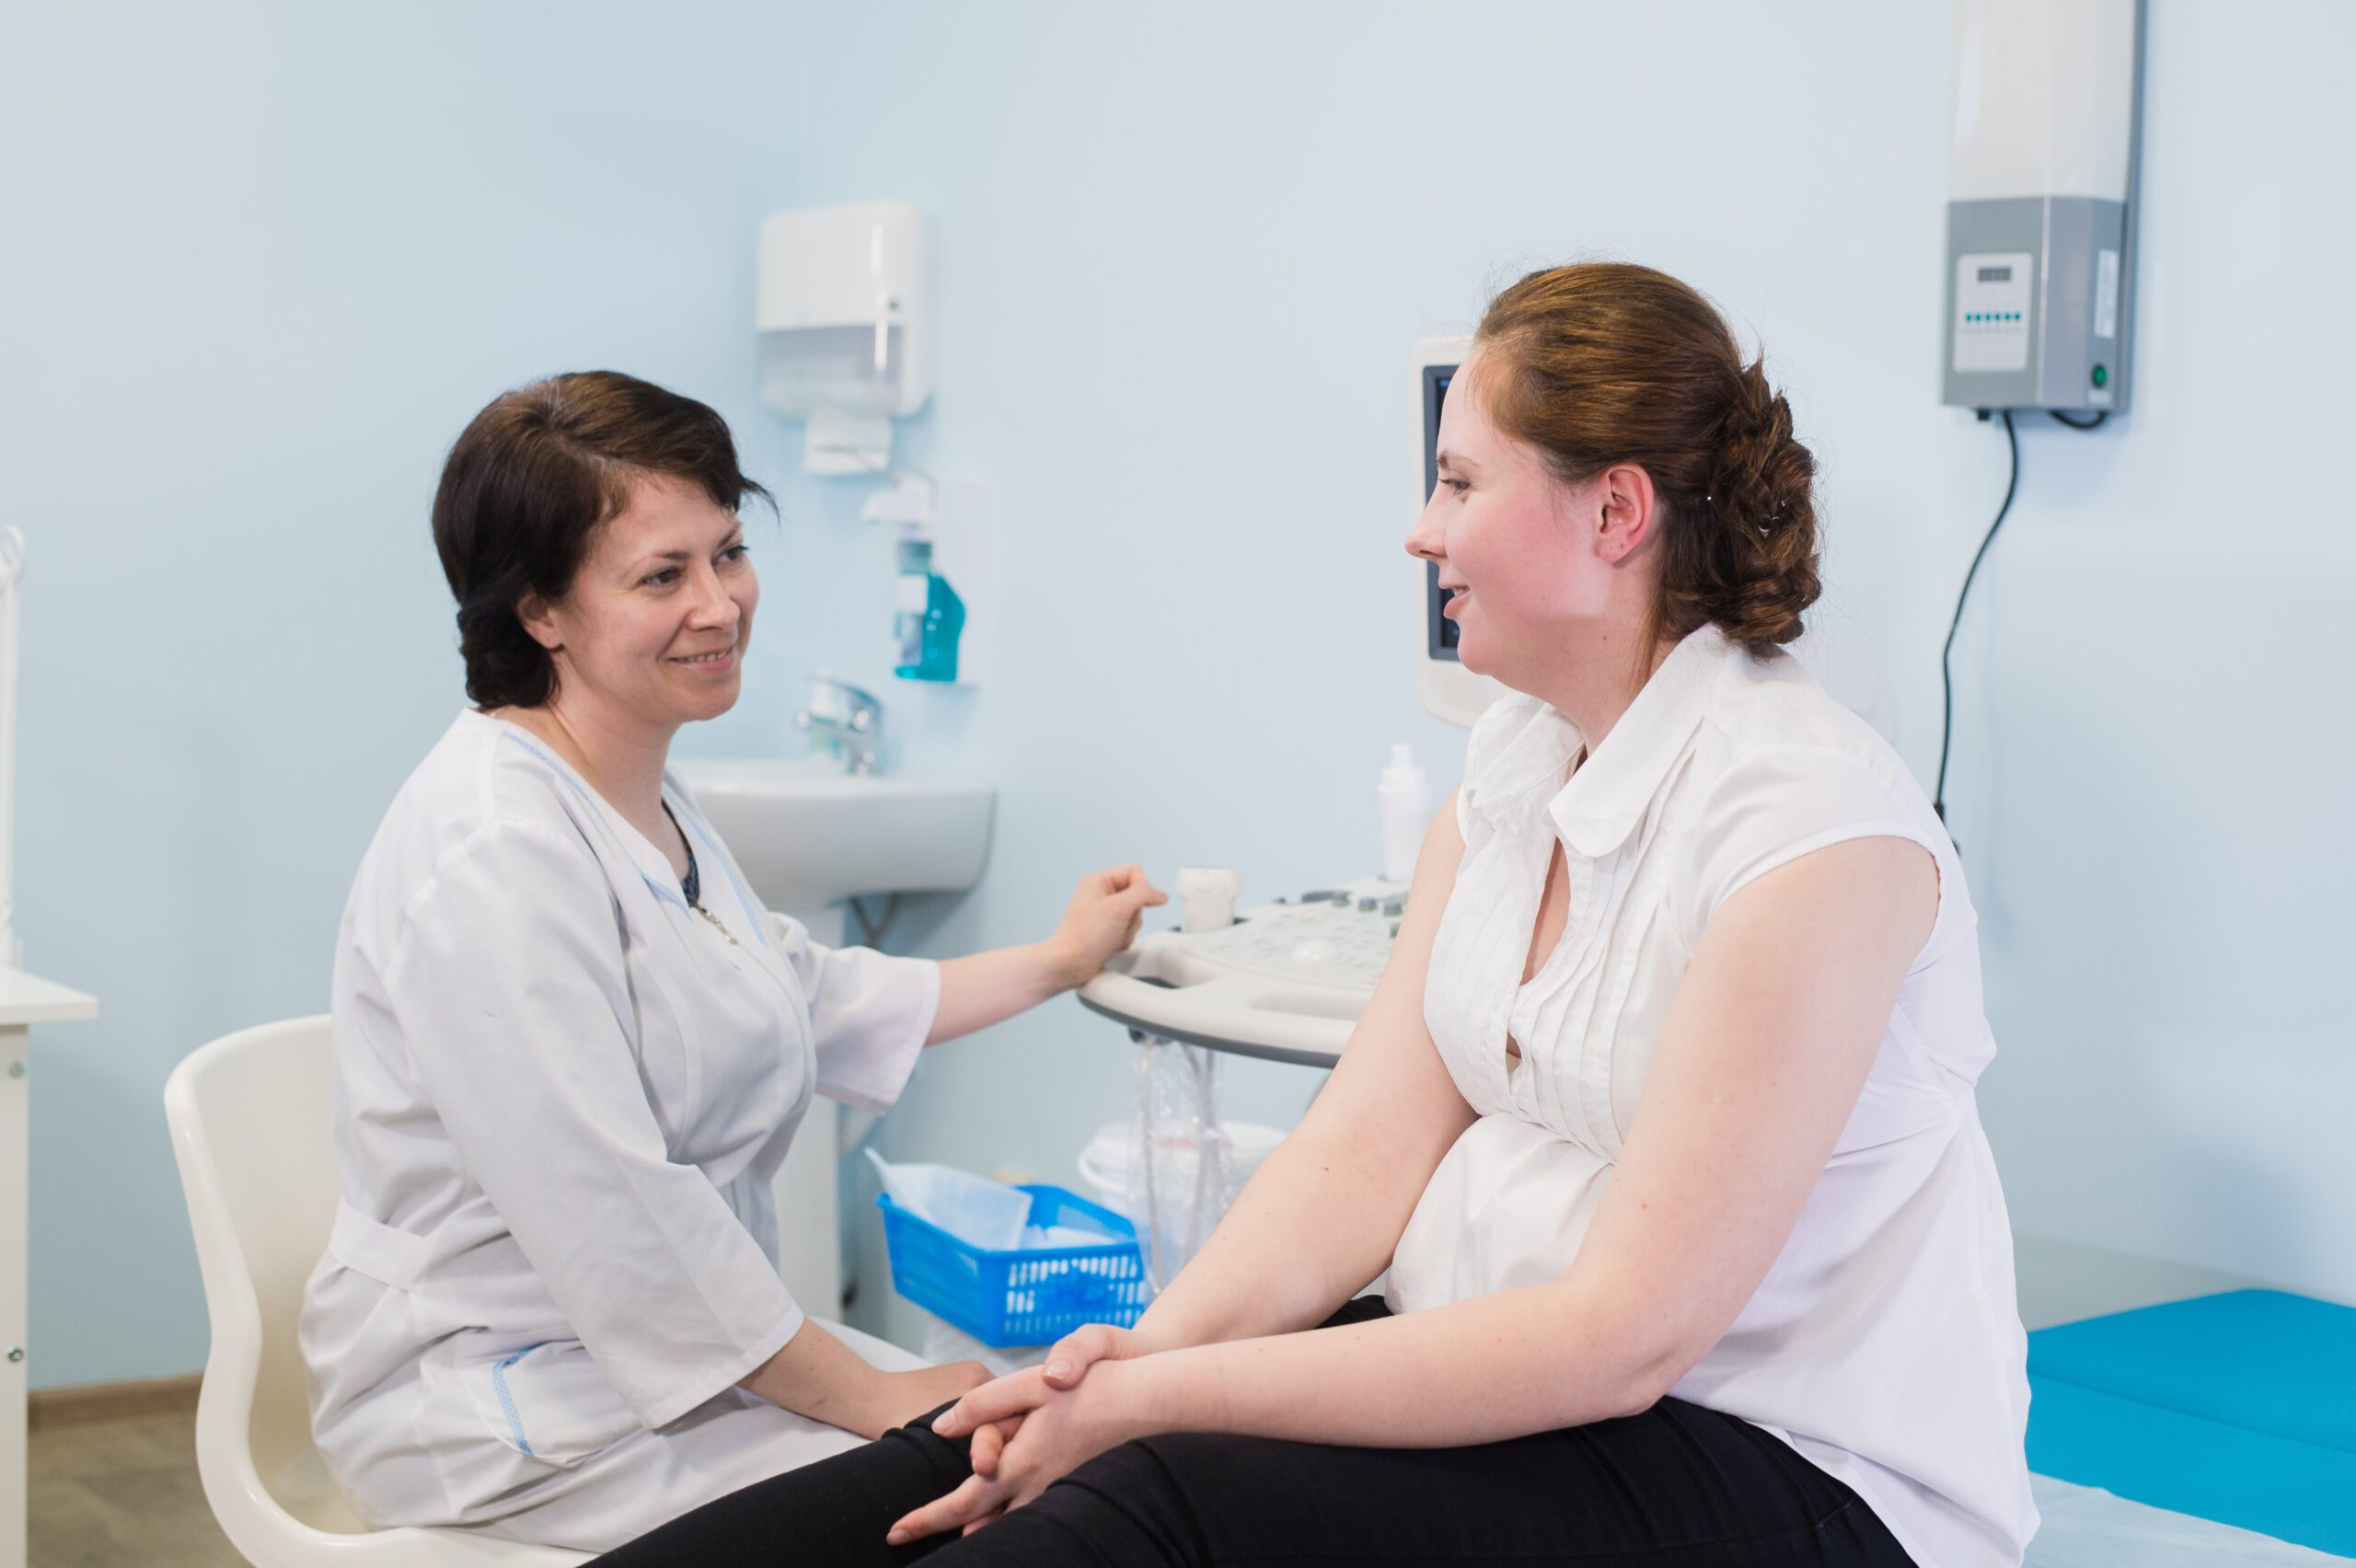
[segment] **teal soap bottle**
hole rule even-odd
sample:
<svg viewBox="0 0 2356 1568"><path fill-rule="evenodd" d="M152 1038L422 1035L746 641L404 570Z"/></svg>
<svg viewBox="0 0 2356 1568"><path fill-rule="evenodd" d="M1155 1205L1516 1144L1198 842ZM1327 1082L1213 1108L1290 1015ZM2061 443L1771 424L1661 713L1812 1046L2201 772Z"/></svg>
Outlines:
<svg viewBox="0 0 2356 1568"><path fill-rule="evenodd" d="M958 647L965 618L964 604L947 580L933 569L931 540L909 536L898 542L895 627L897 653L895 674L907 679L953 683L958 678Z"/></svg>

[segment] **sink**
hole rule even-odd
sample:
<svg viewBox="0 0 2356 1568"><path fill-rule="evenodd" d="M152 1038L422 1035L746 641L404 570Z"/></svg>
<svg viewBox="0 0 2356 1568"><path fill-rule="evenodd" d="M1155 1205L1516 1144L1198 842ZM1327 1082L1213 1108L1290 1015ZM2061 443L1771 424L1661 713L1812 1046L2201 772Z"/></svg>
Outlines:
<svg viewBox="0 0 2356 1568"><path fill-rule="evenodd" d="M745 871L756 895L771 909L793 912L815 910L847 897L897 892L955 892L971 887L980 875L989 835L995 790L980 780L919 772L853 776L830 757L784 759L675 758L674 767Z"/></svg>

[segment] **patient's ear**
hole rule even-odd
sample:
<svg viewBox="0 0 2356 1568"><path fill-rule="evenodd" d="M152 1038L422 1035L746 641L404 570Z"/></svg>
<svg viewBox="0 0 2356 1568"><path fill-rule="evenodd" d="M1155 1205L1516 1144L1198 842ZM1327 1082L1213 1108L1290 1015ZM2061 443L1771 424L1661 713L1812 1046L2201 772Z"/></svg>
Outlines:
<svg viewBox="0 0 2356 1568"><path fill-rule="evenodd" d="M1647 471L1638 464L1620 463L1608 467L1591 482L1597 492L1593 501L1600 513L1596 536L1598 555L1614 565L1634 554L1654 536L1658 520L1659 498Z"/></svg>

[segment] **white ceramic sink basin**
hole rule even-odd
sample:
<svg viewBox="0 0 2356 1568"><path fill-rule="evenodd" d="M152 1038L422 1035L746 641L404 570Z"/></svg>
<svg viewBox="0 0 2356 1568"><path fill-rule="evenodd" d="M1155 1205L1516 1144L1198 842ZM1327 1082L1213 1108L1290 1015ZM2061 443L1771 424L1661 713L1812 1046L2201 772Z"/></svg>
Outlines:
<svg viewBox="0 0 2356 1568"><path fill-rule="evenodd" d="M753 892L771 909L786 912L814 910L846 897L893 892L963 891L980 875L989 835L995 790L980 780L927 774L851 775L831 757L788 759L674 759L677 770L753 884Z"/></svg>

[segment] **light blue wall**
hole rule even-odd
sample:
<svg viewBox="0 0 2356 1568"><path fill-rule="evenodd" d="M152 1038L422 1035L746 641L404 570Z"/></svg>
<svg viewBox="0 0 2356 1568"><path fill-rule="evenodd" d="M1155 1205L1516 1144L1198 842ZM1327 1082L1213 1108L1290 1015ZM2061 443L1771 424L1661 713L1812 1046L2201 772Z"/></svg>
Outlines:
<svg viewBox="0 0 2356 1568"><path fill-rule="evenodd" d="M1594 252L1657 264L1703 286L1767 350L1824 465L1831 624L1878 649L1902 700L1906 753L1926 778L1936 765L1939 645L1962 571L2004 487L2001 434L1937 404L1948 50L1946 6L1350 5L1130 7L807 6L797 19L799 200L910 198L940 221L946 284L941 396L917 443L934 467L996 478L1011 628L993 685L973 698L919 705L914 750L997 777L1007 799L988 882L924 939L937 953L1031 934L1074 869L1108 856L1234 862L1265 894L1362 870L1371 850L1370 783L1383 741L1461 744L1413 709L1399 618L1413 338L1472 317L1485 288L1528 264ZM2344 445L2351 304L2310 269L2356 246L2335 65L2356 49L2356 12L2318 3L2240 11L2154 0L2137 412L2093 437L2038 423L2023 431L2023 490L1961 640L1954 819L1980 905L1999 1057L1981 1099L2036 1271L2121 1269L2120 1293L2240 1274L2356 1300L2356 1149L2344 891L2356 869L2346 797L2345 585L2356 557L2328 457ZM1080 1131L1124 1102L1126 1047L1068 1004L932 1063L884 1135L898 1149L1061 1170ZM884 542L857 534L854 486L796 490L846 582L883 571ZM830 648L872 640L881 594L871 581L815 607ZM1255 1072L1237 1100L1274 1113L1299 1090ZM2088 1281L2026 1280L2046 1305L2103 1298Z"/></svg>
<svg viewBox="0 0 2356 1568"><path fill-rule="evenodd" d="M502 387L553 369L618 364L712 400L746 432L757 469L777 472L785 443L752 414L749 304L755 225L790 192L790 29L772 6L43 5L0 15L0 513L29 535L17 893L29 965L101 996L99 1022L36 1032L31 1372L37 1388L188 1371L202 1362L204 1314L160 1109L164 1076L192 1045L230 1028L324 1008L334 926L357 859L392 790L463 702L446 601L424 522L442 454L468 417Z"/></svg>
<svg viewBox="0 0 2356 1568"><path fill-rule="evenodd" d="M721 5L42 9L0 20L0 512L31 536L18 891L31 965L102 995L104 1020L36 1039L35 1385L178 1373L202 1362L202 1314L157 1101L171 1063L216 1032L324 1005L326 955L351 870L387 798L460 700L424 511L442 450L490 392L549 368L618 364L714 401L782 502L783 526L756 533L768 595L742 706L687 749L783 751L803 682L821 663L884 686L907 762L987 774L1002 791L990 870L972 896L907 905L892 945L938 955L1043 935L1080 872L1112 860L1234 863L1263 895L1360 872L1375 852L1371 787L1386 742L1412 738L1447 786L1461 737L1415 707L1403 629L1412 412L1400 366L1418 332L1470 323L1490 282L1578 252L1651 261L1701 284L1764 342L1826 467L1831 623L1879 648L1904 704L1907 755L1928 774L1938 720L1937 648L1955 584L2003 486L2001 438L1935 403L1947 44L1944 6L1233 6ZM2028 430L2023 490L1961 646L1956 822L1979 900L2002 1055L1982 1097L2024 1231L2356 1297L2356 1158L2342 1127L2356 1085L2339 962L2351 872L2338 605L2356 548L2333 513L2350 306L2307 279L2354 243L2332 63L2356 49L2356 16L2324 3L2240 12L2155 0L2138 411L2098 436ZM916 463L994 487L1000 599L990 684L971 693L907 689L884 669L889 545L855 520L866 486L793 474L799 435L750 399L752 227L781 204L913 199L938 220L945 251L940 397L903 434ZM882 1136L892 1151L1061 1176L1087 1129L1125 1111L1129 1053L1117 1033L1067 1001L935 1056ZM1231 1085L1240 1113L1289 1118L1307 1075L1244 1066Z"/></svg>

